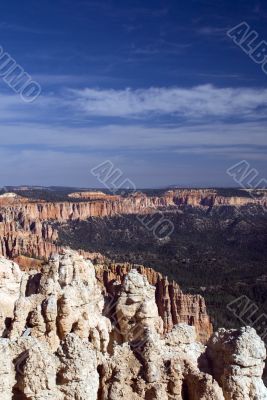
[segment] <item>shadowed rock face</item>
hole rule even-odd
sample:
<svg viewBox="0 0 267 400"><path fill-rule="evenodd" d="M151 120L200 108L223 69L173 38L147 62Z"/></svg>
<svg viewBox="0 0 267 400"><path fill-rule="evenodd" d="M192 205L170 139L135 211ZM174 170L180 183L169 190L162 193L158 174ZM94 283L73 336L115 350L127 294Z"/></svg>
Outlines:
<svg viewBox="0 0 267 400"><path fill-rule="evenodd" d="M4 290L16 299L11 323L3 334L5 338L0 339L0 398L4 400L56 400L113 400L130 398L136 400L162 399L193 400L247 400L252 399L263 400L267 398L267 391L261 380L263 362L266 356L264 345L253 329L249 327L231 331L221 330L212 336L206 347L198 341L195 328L184 323L176 324L165 333L155 300L156 287L150 284L146 275L135 270L125 271L115 293L115 282L107 281L114 294L111 302L103 281L99 285L93 264L75 252L68 251L53 257L40 273L23 273L10 261L2 259L2 270L6 271L0 282L0 295L3 290L3 281L8 279L9 283ZM10 314L10 310L1 307L4 298L0 296L0 309ZM159 278L150 270L150 281Z"/></svg>

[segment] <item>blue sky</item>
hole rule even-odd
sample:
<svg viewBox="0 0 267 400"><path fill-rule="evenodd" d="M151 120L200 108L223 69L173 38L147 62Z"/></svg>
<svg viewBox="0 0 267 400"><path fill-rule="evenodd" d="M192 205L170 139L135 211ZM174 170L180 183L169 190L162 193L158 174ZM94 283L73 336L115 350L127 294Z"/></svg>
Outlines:
<svg viewBox="0 0 267 400"><path fill-rule="evenodd" d="M244 21L259 34L259 39L267 40L267 3L262 1L180 0L151 1L49 0L40 2L12 0L0 4L0 46L42 86L42 94L32 103L26 103L0 79L0 186L21 184L95 187L100 186L89 170L108 159L139 187L160 187L169 185L194 186L236 186L226 172L227 168L245 158L261 177L267 179L266 148L267 74L226 35L227 30Z"/></svg>

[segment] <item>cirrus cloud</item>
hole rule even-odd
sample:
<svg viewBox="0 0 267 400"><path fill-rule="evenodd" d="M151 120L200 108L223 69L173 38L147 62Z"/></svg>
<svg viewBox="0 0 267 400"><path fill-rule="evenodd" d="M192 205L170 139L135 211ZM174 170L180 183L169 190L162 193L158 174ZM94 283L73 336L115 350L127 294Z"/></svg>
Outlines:
<svg viewBox="0 0 267 400"><path fill-rule="evenodd" d="M71 90L71 106L91 116L106 117L120 117L124 118L135 117L145 117L151 115L175 115L192 119L197 119L209 116L210 117L233 118L249 118L253 119L266 117L267 107L267 89L247 88L218 88L208 84L189 88L159 88L137 89L135 90L128 88L121 90L110 89L108 90L87 88L79 90Z"/></svg>

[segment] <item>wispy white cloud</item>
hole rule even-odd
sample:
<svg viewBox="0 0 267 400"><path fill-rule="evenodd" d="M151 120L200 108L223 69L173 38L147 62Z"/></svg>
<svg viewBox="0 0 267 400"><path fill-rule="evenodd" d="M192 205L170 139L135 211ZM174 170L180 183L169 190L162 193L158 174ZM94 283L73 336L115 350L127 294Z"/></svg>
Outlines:
<svg viewBox="0 0 267 400"><path fill-rule="evenodd" d="M129 153L136 154L144 153L152 155L163 154L194 157L195 156L228 158L245 158L257 160L266 160L265 151L267 145L266 124L264 120L266 114L267 90L261 89L234 88L222 89L207 85L190 89L174 88L157 88L135 90L127 89L122 91L89 89L70 91L54 95L44 95L33 104L24 104L18 95L0 95L0 148L17 151L37 151L42 153L57 152L64 155L64 161L70 153L75 153L77 157L82 154L106 154L110 156ZM156 125L151 115L164 116ZM173 115L182 116L183 120L168 118ZM108 117L122 117L122 121L117 118L115 123ZM141 119L131 120L133 116Z"/></svg>
<svg viewBox="0 0 267 400"><path fill-rule="evenodd" d="M148 126L154 126L152 117L157 117L157 123L166 125L166 121L175 121L176 126L182 122L186 125L199 125L199 130L203 124L211 124L215 126L218 121L225 123L246 123L256 121L263 125L267 117L267 89L247 88L218 88L208 84L191 88L158 88L138 89L134 90L129 88L123 90L86 88L82 89L67 89L60 93L56 92L44 93L33 103L29 104L24 103L20 96L15 94L9 94L7 88L5 93L0 94L0 121L9 121L13 123L22 119L34 122L45 120L52 122L54 115L57 120L70 122L77 118L80 123L88 125L88 117L103 126L110 125L110 118L115 118L124 125L126 120L130 127L137 121ZM60 78L64 81L68 81L68 76L57 77L57 76L43 78L54 81Z"/></svg>
<svg viewBox="0 0 267 400"><path fill-rule="evenodd" d="M221 123L173 127L159 127L155 128L137 125L110 125L94 127L87 127L81 128L60 126L56 127L43 124L33 124L25 123L21 124L1 125L0 142L1 146L14 147L18 146L43 148L43 150L52 148L59 149L64 152L70 149L77 152L90 151L114 152L133 151L160 152L175 152L183 150L189 152L195 148L199 149L201 147L203 152L209 153L210 149L202 146L208 146L216 148L222 147L221 153L228 157L230 146L236 146L236 152L240 152L238 146L249 149L253 153L259 153L255 147L267 146L266 128L257 123L243 123L237 124L231 123L225 124ZM235 151L233 147L231 152Z"/></svg>
<svg viewBox="0 0 267 400"><path fill-rule="evenodd" d="M196 119L208 117L221 117L228 118L233 117L242 118L251 118L255 119L265 117L267 108L267 89L233 88L217 88L209 84L190 88L154 88L133 90L128 88L123 90L103 90L87 88L82 90L74 90L71 92L73 96L71 104L75 108L91 116L124 117L131 117L138 116L142 117L155 114L160 115L174 115Z"/></svg>

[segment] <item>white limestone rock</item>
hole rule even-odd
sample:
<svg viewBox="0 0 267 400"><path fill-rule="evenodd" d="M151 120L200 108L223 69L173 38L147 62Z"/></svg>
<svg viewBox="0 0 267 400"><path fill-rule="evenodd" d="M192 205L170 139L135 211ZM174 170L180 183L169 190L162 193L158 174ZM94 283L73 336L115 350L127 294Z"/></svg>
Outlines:
<svg viewBox="0 0 267 400"><path fill-rule="evenodd" d="M22 276L22 272L17 264L0 256L0 336L3 336L6 326L6 318L13 318L14 310L14 306L16 301L19 297L20 293L20 287Z"/></svg>
<svg viewBox="0 0 267 400"><path fill-rule="evenodd" d="M212 363L214 376L222 386L226 400L267 400L267 389L264 385L262 378L263 370L265 365L266 353L265 345L254 329L250 327L244 327L237 330L229 330L221 329L212 336L208 344L208 355Z"/></svg>

